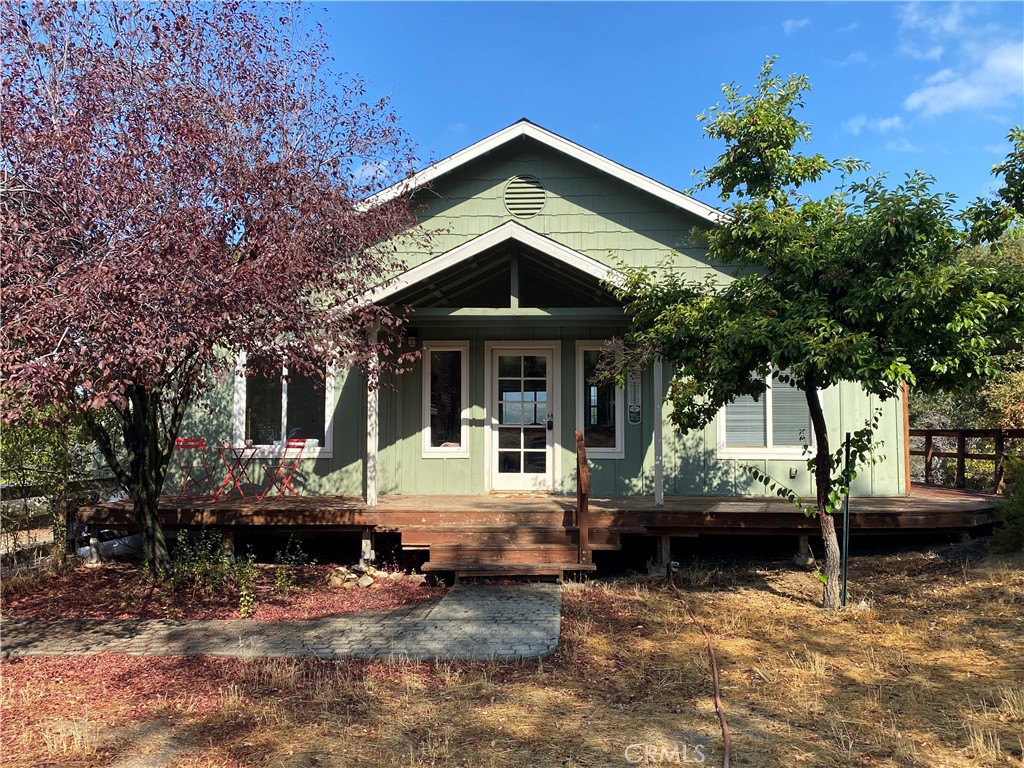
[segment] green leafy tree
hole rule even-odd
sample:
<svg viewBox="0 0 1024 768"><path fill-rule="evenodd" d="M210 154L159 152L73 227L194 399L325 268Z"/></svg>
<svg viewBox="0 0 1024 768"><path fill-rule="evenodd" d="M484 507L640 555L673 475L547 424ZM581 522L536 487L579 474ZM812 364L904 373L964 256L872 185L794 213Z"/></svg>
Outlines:
<svg viewBox="0 0 1024 768"><path fill-rule="evenodd" d="M84 418L69 408L50 406L39 411L26 406L18 420L0 429L0 482L9 485L34 488L37 495L48 499L53 539L51 554L56 565L62 564L66 555L67 523L70 511L75 507L77 483L93 476L93 444ZM5 505L4 533L15 533L30 517L27 498L20 501Z"/></svg>
<svg viewBox="0 0 1024 768"><path fill-rule="evenodd" d="M931 191L932 178L918 172L890 189L882 176L853 184L851 175L866 168L857 160L829 161L819 154L801 155L794 148L810 139L810 127L795 116L809 87L805 76L778 77L769 58L751 95L732 85L724 86L725 103L700 116L706 135L727 145L715 164L698 173L700 188L717 188L728 207L721 224L706 234L711 261L737 267L735 279L695 282L672 270L628 270L620 295L632 320L618 371L662 357L675 371L668 393L675 423L683 431L703 427L739 395L762 396L769 374L787 380L804 393L814 434L811 468L817 494L807 513L818 516L826 551L824 608L839 608L840 553L832 515L852 477L842 469L841 450L834 452L818 392L842 381L855 382L881 399L896 397L905 382L926 391L989 376L998 369L999 354L1021 336L1022 307L1019 283L1007 283L1001 271L965 259L965 245L982 229L963 230L953 210L953 197ZM840 175L840 184L831 194L812 198L801 189L831 173ZM855 454L863 462L872 448L871 424L855 435ZM985 218L982 241L1001 231ZM778 483L779 495L796 497Z"/></svg>

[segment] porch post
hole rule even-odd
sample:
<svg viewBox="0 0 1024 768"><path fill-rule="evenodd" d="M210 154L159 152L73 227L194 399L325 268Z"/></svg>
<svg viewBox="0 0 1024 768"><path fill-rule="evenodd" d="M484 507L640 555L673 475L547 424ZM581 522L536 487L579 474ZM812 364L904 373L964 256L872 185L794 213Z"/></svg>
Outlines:
<svg viewBox="0 0 1024 768"><path fill-rule="evenodd" d="M664 507L664 477L663 454L663 362L659 356L653 364L652 383L653 388L652 415L654 430L654 484L655 506Z"/></svg>
<svg viewBox="0 0 1024 768"><path fill-rule="evenodd" d="M370 371L367 382L367 433L366 456L366 506L375 507L378 501L377 490L377 467L379 443L379 387L379 382L373 381L378 374L376 356L370 363ZM378 330L376 325L369 331L369 338L370 344L375 346L378 340Z"/></svg>

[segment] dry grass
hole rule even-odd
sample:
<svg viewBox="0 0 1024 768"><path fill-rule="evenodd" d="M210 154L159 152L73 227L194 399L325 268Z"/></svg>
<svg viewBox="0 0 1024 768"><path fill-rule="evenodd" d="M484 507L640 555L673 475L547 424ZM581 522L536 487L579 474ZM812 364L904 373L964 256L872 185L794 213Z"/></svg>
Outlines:
<svg viewBox="0 0 1024 768"><path fill-rule="evenodd" d="M643 579L565 586L562 643L552 658L518 664L454 663L433 664L203 659L37 659L3 664L3 765L108 765L131 744L131 731L108 735L134 722L162 721L175 739L173 766L474 766L625 766L628 745L647 745L646 758L662 764L721 764L721 739L711 698L710 673L702 636L663 582ZM821 588L810 575L780 563L685 567L678 581L689 603L714 635L732 734L734 766L882 766L955 768L1022 765L1024 723L1024 562L1011 560L974 562L953 552L944 555L910 552L857 559L851 570L852 598L865 607L827 615L815 607Z"/></svg>

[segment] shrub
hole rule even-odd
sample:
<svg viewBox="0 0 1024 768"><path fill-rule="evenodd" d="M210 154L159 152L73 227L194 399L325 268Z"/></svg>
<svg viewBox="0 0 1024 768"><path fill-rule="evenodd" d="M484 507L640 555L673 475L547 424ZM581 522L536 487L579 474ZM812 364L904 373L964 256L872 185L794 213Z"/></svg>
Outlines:
<svg viewBox="0 0 1024 768"><path fill-rule="evenodd" d="M1006 487L1004 499L996 508L1002 525L995 530L991 542L991 550L1000 553L1024 552L1024 457L1017 456L1008 458L1006 470Z"/></svg>

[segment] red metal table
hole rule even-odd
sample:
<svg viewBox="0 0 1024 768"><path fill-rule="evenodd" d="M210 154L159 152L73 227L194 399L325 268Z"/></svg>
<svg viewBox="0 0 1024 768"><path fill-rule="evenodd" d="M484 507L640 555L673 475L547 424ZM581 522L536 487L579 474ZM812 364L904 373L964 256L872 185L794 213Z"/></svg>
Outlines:
<svg viewBox="0 0 1024 768"><path fill-rule="evenodd" d="M248 486L250 490L250 495L259 498L259 492L248 473L248 468L259 450L254 446L237 446L225 445L218 448L219 457L228 472L212 498L217 499L226 492L229 497L236 489L242 498L246 497L244 487Z"/></svg>

